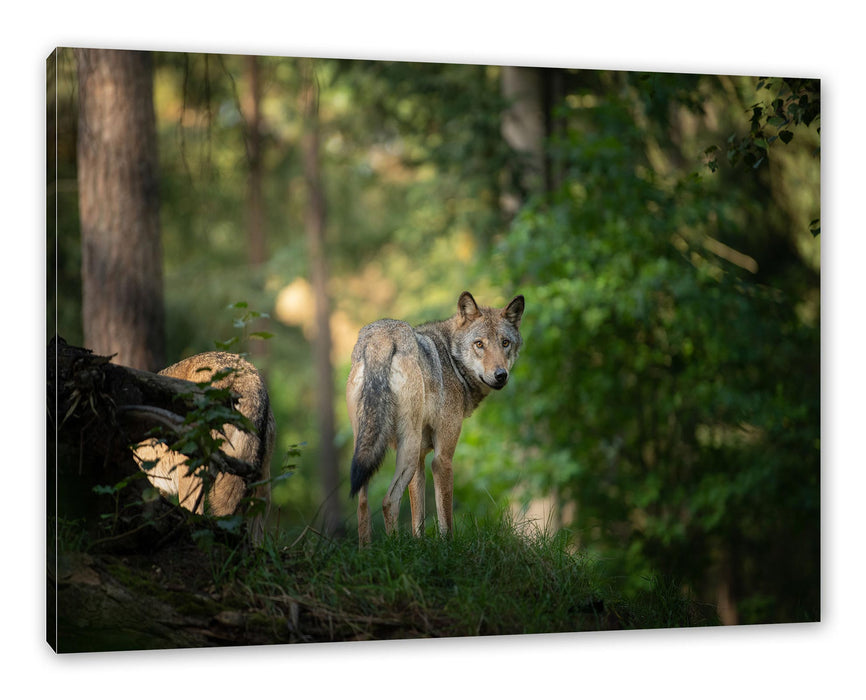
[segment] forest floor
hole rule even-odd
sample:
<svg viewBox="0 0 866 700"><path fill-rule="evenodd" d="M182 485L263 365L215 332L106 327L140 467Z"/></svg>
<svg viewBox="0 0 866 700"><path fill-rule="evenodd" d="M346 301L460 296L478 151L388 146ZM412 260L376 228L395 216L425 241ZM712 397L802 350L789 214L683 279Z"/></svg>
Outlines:
<svg viewBox="0 0 866 700"><path fill-rule="evenodd" d="M250 548L243 540L200 527L151 552L104 553L81 547L59 554L49 565L49 639L55 638L57 651L66 652L229 646L429 637L451 637L718 625L714 607L695 602L680 586L653 580L642 592L626 594L616 589L596 565L571 550L564 537L524 537L507 522L465 523L461 533L448 540L433 536L417 539L404 535L376 539L371 547L360 551L352 538L329 540L306 528L290 545L269 537L261 548Z"/></svg>

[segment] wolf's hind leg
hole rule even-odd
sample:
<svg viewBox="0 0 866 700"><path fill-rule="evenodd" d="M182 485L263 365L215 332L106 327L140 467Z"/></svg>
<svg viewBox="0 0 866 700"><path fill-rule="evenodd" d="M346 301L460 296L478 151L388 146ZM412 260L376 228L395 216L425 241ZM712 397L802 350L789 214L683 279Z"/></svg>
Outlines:
<svg viewBox="0 0 866 700"><path fill-rule="evenodd" d="M383 500L383 509L386 531L389 535L396 532L398 526L400 502L403 494L416 473L420 449L420 430L415 434L405 436L398 445L396 462L397 462L395 474Z"/></svg>
<svg viewBox="0 0 866 700"><path fill-rule="evenodd" d="M369 545L371 541L371 525L368 501L368 487L366 483L359 489L357 512L358 526L359 546L364 547Z"/></svg>
<svg viewBox="0 0 866 700"><path fill-rule="evenodd" d="M425 463L425 454L423 452L420 456L417 468L414 475L409 483L409 492L412 517L412 532L417 537L423 536L425 523L425 488L426 484Z"/></svg>
<svg viewBox="0 0 866 700"><path fill-rule="evenodd" d="M410 355L397 353L392 361L390 379L390 386L395 398L395 409L396 423L395 428L397 448L395 474L383 500L383 508L386 530L389 534L396 531L398 523L400 502L402 495L417 472L422 450L422 426L424 399L424 379L416 358Z"/></svg>

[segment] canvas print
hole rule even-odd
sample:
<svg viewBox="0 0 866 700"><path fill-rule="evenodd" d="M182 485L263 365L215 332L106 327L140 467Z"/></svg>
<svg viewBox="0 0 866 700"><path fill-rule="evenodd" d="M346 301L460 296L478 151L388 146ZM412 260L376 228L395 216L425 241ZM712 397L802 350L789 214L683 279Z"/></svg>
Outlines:
<svg viewBox="0 0 866 700"><path fill-rule="evenodd" d="M818 622L821 618L820 513L820 79L673 73L76 48L58 48L47 60L47 641L60 653Z"/></svg>

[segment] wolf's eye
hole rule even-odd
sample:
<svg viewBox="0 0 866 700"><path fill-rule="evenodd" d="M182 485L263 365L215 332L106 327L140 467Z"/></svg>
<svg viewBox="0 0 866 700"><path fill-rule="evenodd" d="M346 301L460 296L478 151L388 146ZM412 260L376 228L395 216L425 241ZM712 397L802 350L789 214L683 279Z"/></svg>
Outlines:
<svg viewBox="0 0 866 700"><path fill-rule="evenodd" d="M507 339L503 339L501 344L503 348L508 348L510 345L511 344L509 340Z"/></svg>
<svg viewBox="0 0 866 700"><path fill-rule="evenodd" d="M484 344L483 341L479 340L476 340L474 344L478 349L482 349L484 348Z"/></svg>

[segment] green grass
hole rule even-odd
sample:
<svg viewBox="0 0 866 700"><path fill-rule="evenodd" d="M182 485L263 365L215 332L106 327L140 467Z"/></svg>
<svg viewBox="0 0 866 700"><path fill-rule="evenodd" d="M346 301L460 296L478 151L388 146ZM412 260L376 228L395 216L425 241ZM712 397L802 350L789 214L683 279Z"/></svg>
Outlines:
<svg viewBox="0 0 866 700"><path fill-rule="evenodd" d="M293 542L272 539L257 551L216 547L210 554L218 585L234 590L246 606L277 629L288 630L288 641L324 641L548 633L599 630L717 625L714 609L696 604L677 584L661 579L649 581L642 593L627 598L607 576L602 566L575 552L566 533L522 535L508 516L459 522L453 538L430 536L417 539L403 532L391 537L380 535L369 548L359 550L354 539L331 541L308 529Z"/></svg>

